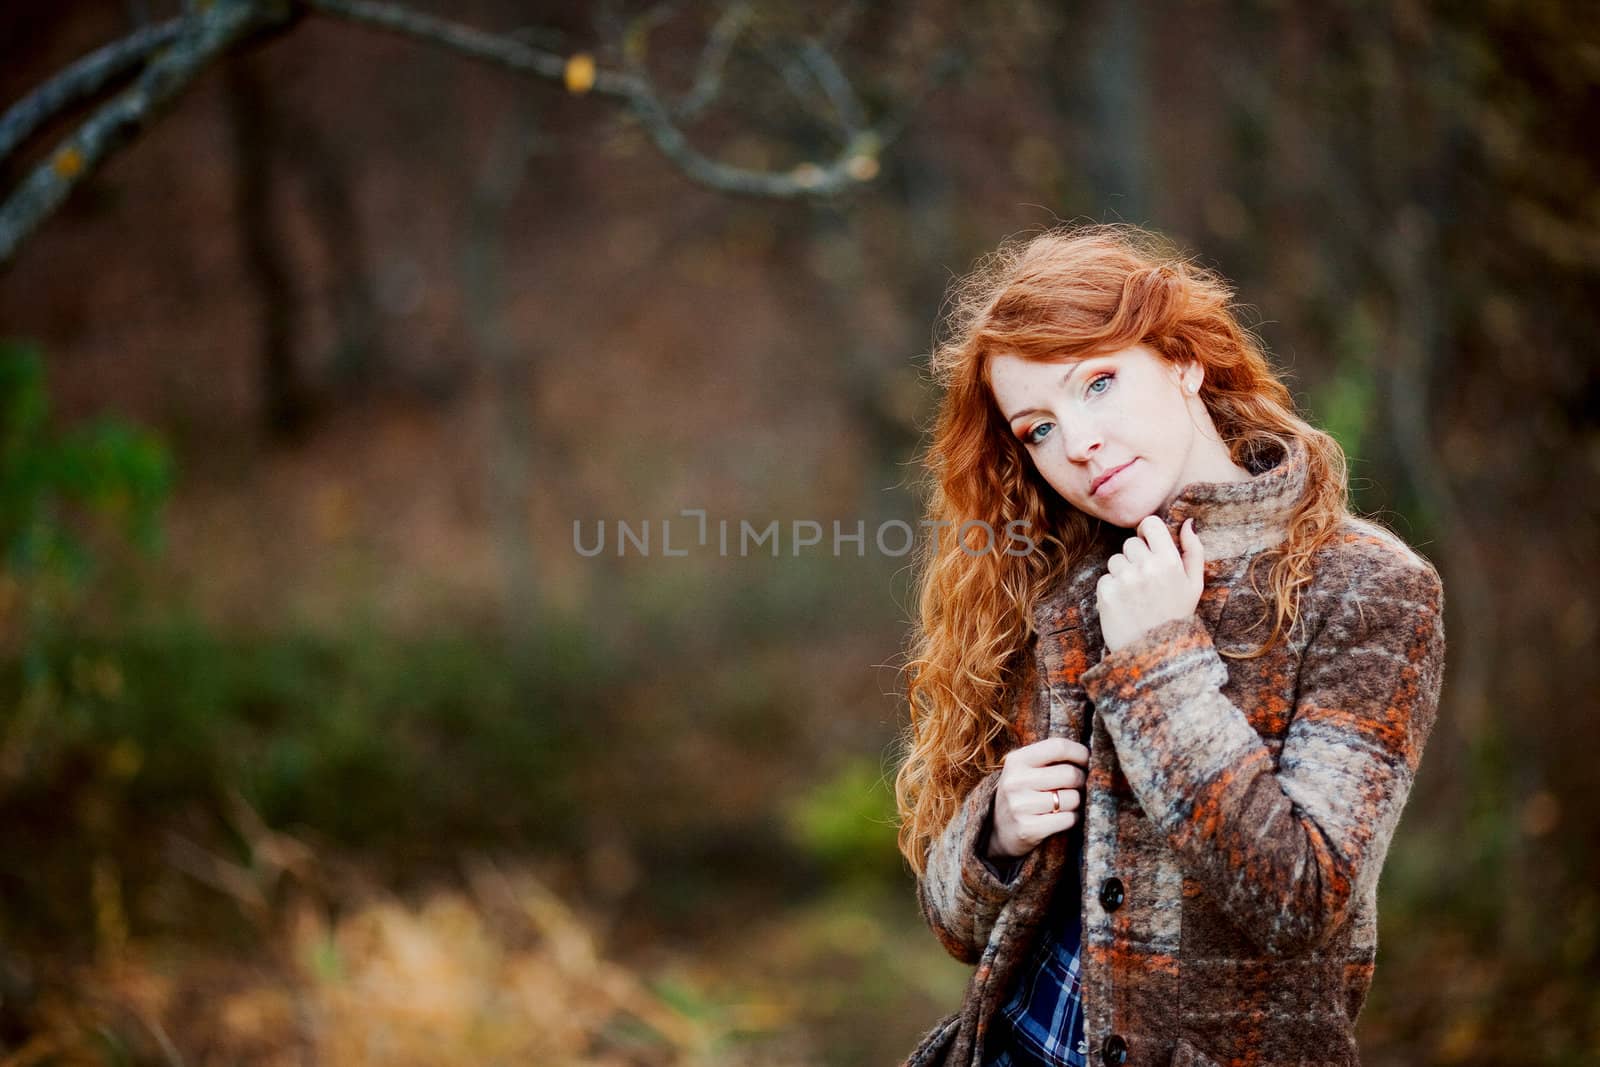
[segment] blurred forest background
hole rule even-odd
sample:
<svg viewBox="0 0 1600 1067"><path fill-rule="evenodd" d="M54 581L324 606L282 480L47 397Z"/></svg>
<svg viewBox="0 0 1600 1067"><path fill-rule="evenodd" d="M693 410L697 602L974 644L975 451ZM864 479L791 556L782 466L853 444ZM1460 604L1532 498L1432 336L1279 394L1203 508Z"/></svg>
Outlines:
<svg viewBox="0 0 1600 1067"><path fill-rule="evenodd" d="M947 282L1005 236L1067 219L1141 222L1165 231L1232 278L1303 406L1349 449L1356 500L1438 564L1447 581L1450 660L1441 718L1381 885L1380 966L1359 1034L1371 1065L1600 1063L1600 656L1600 371L1593 351L1600 319L1600 9L1589 3L1186 3L539 4L471 0L433 12L568 61L555 78L516 71L310 6L262 5L287 20L242 34L100 169L60 147L127 79L57 115L0 160L0 204L31 181L75 183L0 268L0 1064L518 1063L844 1065L894 1062L959 998L966 975L921 925L894 838L889 784L903 713L896 670L911 609L909 565L871 543L879 522L918 518L915 459L935 400L924 361ZM0 8L0 106L11 107L80 55L181 14L170 1L83 2ZM816 189L810 197L730 193L663 152L638 109L599 90L619 70L646 71L705 157ZM785 523L782 556L663 555L660 520L686 545L694 507L716 520ZM654 552L580 556L573 524L650 520ZM867 549L790 551L792 519L867 523Z"/></svg>

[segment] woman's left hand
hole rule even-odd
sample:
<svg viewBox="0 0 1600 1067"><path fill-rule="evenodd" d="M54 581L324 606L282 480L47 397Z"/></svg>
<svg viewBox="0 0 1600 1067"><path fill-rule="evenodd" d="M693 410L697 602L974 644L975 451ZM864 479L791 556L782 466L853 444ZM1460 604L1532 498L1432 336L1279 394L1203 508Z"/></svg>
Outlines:
<svg viewBox="0 0 1600 1067"><path fill-rule="evenodd" d="M1189 616L1194 612L1204 586L1204 550L1191 518L1181 528L1182 553L1175 544L1163 520L1153 514L1142 520L1119 554L1108 559L1107 573L1098 580L1097 593L1100 622L1107 650L1120 649L1159 624Z"/></svg>

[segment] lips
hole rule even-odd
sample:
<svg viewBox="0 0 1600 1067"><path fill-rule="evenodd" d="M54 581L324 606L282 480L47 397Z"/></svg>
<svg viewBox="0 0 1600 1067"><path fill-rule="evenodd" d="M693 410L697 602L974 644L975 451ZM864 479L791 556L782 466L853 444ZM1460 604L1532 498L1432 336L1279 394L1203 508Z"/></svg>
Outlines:
<svg viewBox="0 0 1600 1067"><path fill-rule="evenodd" d="M1091 485L1090 496L1098 495L1102 488L1133 464L1137 460L1131 460L1126 463L1112 469L1095 478Z"/></svg>

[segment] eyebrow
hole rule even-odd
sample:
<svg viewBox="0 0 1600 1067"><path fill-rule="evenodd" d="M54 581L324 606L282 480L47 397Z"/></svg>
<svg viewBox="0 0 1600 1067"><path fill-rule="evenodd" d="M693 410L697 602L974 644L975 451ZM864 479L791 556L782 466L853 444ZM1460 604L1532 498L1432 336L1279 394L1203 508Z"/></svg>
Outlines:
<svg viewBox="0 0 1600 1067"><path fill-rule="evenodd" d="M1071 379L1089 360L1085 359L1078 359L1073 364L1059 380L1058 385L1064 388ZM1020 417L1043 410L1035 407L1020 410L1004 417L1008 423L1013 422Z"/></svg>

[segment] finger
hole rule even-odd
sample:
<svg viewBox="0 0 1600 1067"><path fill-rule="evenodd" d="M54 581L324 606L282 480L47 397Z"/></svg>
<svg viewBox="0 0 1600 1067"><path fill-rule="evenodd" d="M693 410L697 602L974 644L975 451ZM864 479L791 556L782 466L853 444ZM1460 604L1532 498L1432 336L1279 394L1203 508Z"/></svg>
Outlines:
<svg viewBox="0 0 1600 1067"><path fill-rule="evenodd" d="M1185 573L1189 581L1191 592L1197 593L1203 589L1205 556L1203 544L1194 528L1194 519L1187 519L1180 531L1180 538L1182 542L1182 560Z"/></svg>
<svg viewBox="0 0 1600 1067"><path fill-rule="evenodd" d="M1042 792L1033 789L1026 798L1013 805L1013 811L1019 811L1030 819L1043 819L1060 814L1064 811L1075 811L1083 805L1083 799L1076 789L1047 789Z"/></svg>
<svg viewBox="0 0 1600 1067"><path fill-rule="evenodd" d="M1160 557L1169 557L1175 560L1179 557L1179 553L1165 522L1157 515L1150 515L1141 521L1137 530L1153 555Z"/></svg>
<svg viewBox="0 0 1600 1067"><path fill-rule="evenodd" d="M1021 768L1035 768L1053 763L1089 763L1090 751L1068 737L1045 737L1045 739L1013 749L1005 755L1005 765Z"/></svg>
<svg viewBox="0 0 1600 1067"><path fill-rule="evenodd" d="M1027 810L1032 814L1037 816L1054 814L1067 809L1070 790L1045 789L1045 790L1031 790L1027 800Z"/></svg>
<svg viewBox="0 0 1600 1067"><path fill-rule="evenodd" d="M1075 809L1069 810L1064 808L1061 812L1039 816L1031 821L1027 832L1022 835L1031 845L1035 845L1050 836L1070 828L1078 822L1079 812Z"/></svg>
<svg viewBox="0 0 1600 1067"><path fill-rule="evenodd" d="M1042 766L1018 768L1006 785L1009 789L1021 791L1028 790L1048 791L1058 788L1077 788L1083 786L1087 770L1078 764L1067 762L1054 762Z"/></svg>
<svg viewBox="0 0 1600 1067"><path fill-rule="evenodd" d="M1026 814L1048 813L1056 804L1055 795L1060 794L1062 807L1067 806L1067 795L1079 792L1085 783L1085 777L1082 771L1070 764L1056 764L1049 768L1033 771L1008 783L1001 791L1006 803L1012 810Z"/></svg>
<svg viewBox="0 0 1600 1067"><path fill-rule="evenodd" d="M1083 768L1071 763L1055 763L1030 772L1027 784L1047 792L1053 789L1077 789L1085 784L1086 774Z"/></svg>
<svg viewBox="0 0 1600 1067"><path fill-rule="evenodd" d="M1051 806L1055 807L1059 802L1059 811L1075 810L1081 807L1082 799L1080 790L1073 788L1060 788L1051 792Z"/></svg>
<svg viewBox="0 0 1600 1067"><path fill-rule="evenodd" d="M1089 753L1087 747L1076 741L1063 737L1050 737L1012 751L1012 756L1020 756L1027 767L1041 767L1062 762L1081 765L1086 765Z"/></svg>
<svg viewBox="0 0 1600 1067"><path fill-rule="evenodd" d="M1131 567L1131 565L1126 557L1120 553L1111 557L1107 562L1107 573L1114 575L1119 574Z"/></svg>
<svg viewBox="0 0 1600 1067"><path fill-rule="evenodd" d="M1038 785L1023 789L1018 796L1011 798L1009 802L1013 809L1033 814L1049 814L1058 808L1065 809L1081 805L1081 774L1080 785Z"/></svg>
<svg viewBox="0 0 1600 1067"><path fill-rule="evenodd" d="M1150 555L1150 548L1142 538L1135 536L1126 540L1122 549L1122 553L1131 562L1137 562Z"/></svg>

